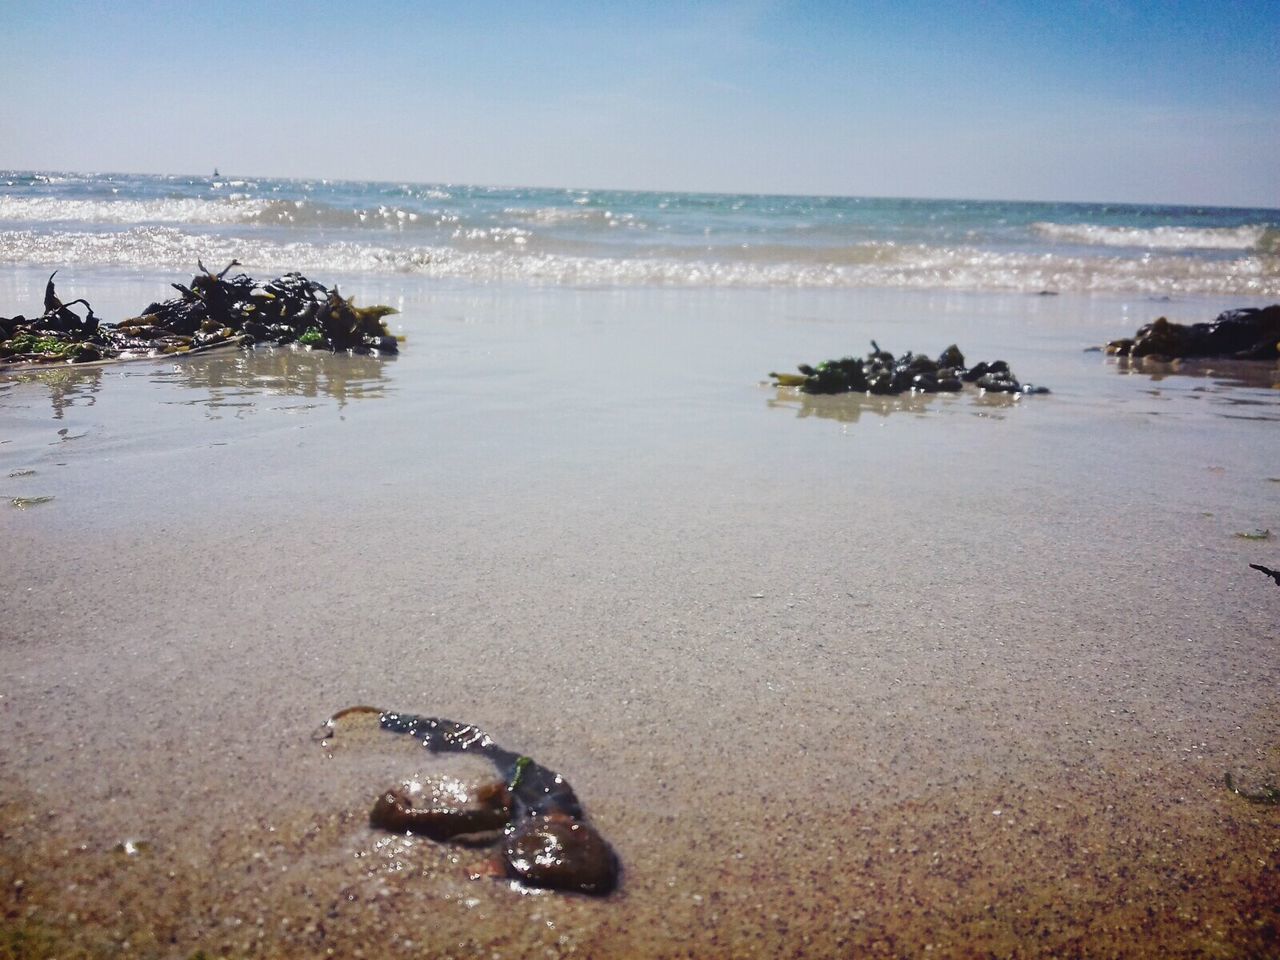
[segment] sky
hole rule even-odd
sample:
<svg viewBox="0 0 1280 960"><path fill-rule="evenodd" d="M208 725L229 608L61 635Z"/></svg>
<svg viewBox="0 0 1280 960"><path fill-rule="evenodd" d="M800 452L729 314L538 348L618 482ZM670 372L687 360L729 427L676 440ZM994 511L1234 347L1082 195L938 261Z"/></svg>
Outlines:
<svg viewBox="0 0 1280 960"><path fill-rule="evenodd" d="M0 0L0 168L209 174L391 180L416 182L740 192L1280 206L1280 2L1138 2L1124 0L993 0L989 2L690 0L463 2L165 0Z"/></svg>

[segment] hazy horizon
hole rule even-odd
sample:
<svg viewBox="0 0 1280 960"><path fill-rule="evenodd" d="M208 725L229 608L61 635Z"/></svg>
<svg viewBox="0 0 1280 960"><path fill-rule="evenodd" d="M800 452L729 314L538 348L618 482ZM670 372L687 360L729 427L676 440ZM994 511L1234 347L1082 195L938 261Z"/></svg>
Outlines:
<svg viewBox="0 0 1280 960"><path fill-rule="evenodd" d="M958 202L1098 206L1169 207L1280 212L1280 206L1267 206L1166 201L1141 202L1102 198L1078 199L982 196L841 194L775 190L766 192L648 188L571 184L525 183L481 183L403 178L362 178L313 176L285 176L272 173L233 171L227 174L217 167L219 179L252 181L265 180L324 183L349 183L461 188L501 191L528 190L578 192L607 192L649 194L681 194L688 195L847 199L885 201L945 201ZM111 177L118 176L167 177L196 180L212 179L213 172L134 170L15 169L2 171L8 174Z"/></svg>

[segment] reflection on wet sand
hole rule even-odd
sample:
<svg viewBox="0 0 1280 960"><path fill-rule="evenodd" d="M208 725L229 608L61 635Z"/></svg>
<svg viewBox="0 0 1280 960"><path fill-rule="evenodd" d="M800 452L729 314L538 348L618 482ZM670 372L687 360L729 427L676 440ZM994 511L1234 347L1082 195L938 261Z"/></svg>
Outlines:
<svg viewBox="0 0 1280 960"><path fill-rule="evenodd" d="M1214 410L1218 415L1230 418L1274 421L1280 418L1280 365L1267 362L1220 358L1188 359L1165 361L1148 357L1138 358L1116 357L1107 359L1121 375L1145 376L1154 384L1163 384L1152 393L1176 393L1195 399L1205 398L1213 405L1227 408ZM1191 386L1198 379L1209 383Z"/></svg>
<svg viewBox="0 0 1280 960"><path fill-rule="evenodd" d="M1192 358L1166 361L1145 357L1140 358L1116 357L1107 361L1115 365L1117 372L1126 375L1144 375L1157 382L1172 376L1184 376L1214 379L1223 386L1240 387L1259 387L1280 389L1280 365L1259 361L1224 358Z"/></svg>
<svg viewBox="0 0 1280 960"><path fill-rule="evenodd" d="M108 367L96 364L33 367L6 373L0 380L0 393L18 384L40 384L48 388L54 419L62 419L67 406L93 406L108 368L114 376L145 377L154 383L171 384L209 393L185 402L216 407L262 408L262 397L278 396L333 399L340 409L351 401L383 396L388 388L384 365L395 360L391 357L328 352L289 346L215 351L170 363L150 360L113 364Z"/></svg>
<svg viewBox="0 0 1280 960"><path fill-rule="evenodd" d="M857 392L819 395L809 394L792 387L777 387L775 396L766 401L769 408L792 410L799 418L812 417L835 420L844 423L857 423L864 414L885 417L895 414L934 415L941 413L967 412L982 416L996 416L1021 402L1017 395L965 391L959 394L906 393L897 395L877 395Z"/></svg>
<svg viewBox="0 0 1280 960"><path fill-rule="evenodd" d="M216 353L190 358L166 370L149 374L153 382L177 384L210 392L209 400L195 401L218 405L237 405L237 398L270 395L335 399L340 408L352 401L383 396L386 391L385 365L392 358L312 351L296 347L259 347L230 353Z"/></svg>
<svg viewBox="0 0 1280 960"><path fill-rule="evenodd" d="M54 420L62 420L67 408L73 406L93 406L96 402L96 396L101 386L103 368L97 365L35 366L7 372L0 380L0 396L18 384L39 383L48 388Z"/></svg>

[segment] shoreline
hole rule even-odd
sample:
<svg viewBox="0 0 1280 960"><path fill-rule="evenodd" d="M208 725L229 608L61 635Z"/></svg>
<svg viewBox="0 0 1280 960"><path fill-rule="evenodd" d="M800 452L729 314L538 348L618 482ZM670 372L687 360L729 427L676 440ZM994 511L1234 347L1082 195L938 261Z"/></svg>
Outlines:
<svg viewBox="0 0 1280 960"><path fill-rule="evenodd" d="M1121 375L1080 341L1132 332L1113 298L896 292L443 289L415 278L374 278L343 293L405 305L405 351L392 362L262 355L129 365L59 394L53 378L0 379L7 462L37 472L3 488L55 499L6 516L2 675L5 936L47 937L49 955L228 956L404 955L775 956L968 954L1239 955L1271 948L1280 887L1277 809L1250 805L1224 788L1224 770L1257 784L1280 768L1280 674L1273 655L1280 591L1248 568L1274 548L1233 537L1240 530L1279 528L1269 442L1280 408L1273 391L1180 376ZM565 775L624 863L621 892L599 902L465 879L467 851L390 839L365 825L375 792L412 757L357 753L327 761L308 735L332 711L361 702L475 723ZM961 346L1055 392L993 409L963 398L842 420L800 415L759 383L769 369L857 349L873 335L892 350ZM123 283L107 291L100 311L135 294ZM114 851L126 839L148 844L136 857Z"/></svg>
<svg viewBox="0 0 1280 960"><path fill-rule="evenodd" d="M0 203L0 259L18 266L46 262L48 271L71 263L188 272L198 257L209 263L239 259L256 275L300 269L313 276L347 273L432 282L522 283L552 287L717 289L953 289L1018 292L1144 291L1149 295L1245 295L1277 299L1277 210L1055 203L626 192L530 188L420 187L366 183L304 183L267 179L223 180L91 175L47 182L12 178Z"/></svg>

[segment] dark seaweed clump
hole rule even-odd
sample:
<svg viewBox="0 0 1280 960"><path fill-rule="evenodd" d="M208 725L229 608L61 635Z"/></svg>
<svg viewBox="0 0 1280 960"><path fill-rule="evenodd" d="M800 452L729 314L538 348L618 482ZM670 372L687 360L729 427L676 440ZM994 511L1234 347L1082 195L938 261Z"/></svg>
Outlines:
<svg viewBox="0 0 1280 960"><path fill-rule="evenodd" d="M968 367L962 353L956 345L949 346L936 358L910 352L897 356L883 349L873 340L872 349L864 358L848 357L824 361L816 365L802 364L798 365L799 374L769 373L779 386L794 386L809 394L831 394L858 392L882 395L900 394L909 391L928 393L961 391L968 382L988 392L1014 394L1040 394L1049 392L1047 388L1021 383L1004 360L982 361Z"/></svg>
<svg viewBox="0 0 1280 960"><path fill-rule="evenodd" d="M1200 357L1227 357L1245 360L1274 360L1280 357L1280 304L1261 308L1246 308L1222 312L1214 321L1188 325L1172 322L1163 316L1138 329L1133 336L1108 342L1105 349L1108 354L1138 358L1149 357L1155 360Z"/></svg>
<svg viewBox="0 0 1280 960"><path fill-rule="evenodd" d="M215 275L198 262L200 273L187 285L174 283L178 297L148 305L139 315L111 325L100 322L87 300L79 299L64 303L56 294L53 273L47 284L41 316L0 318L0 364L78 362L197 352L221 346L263 343L287 344L295 342L314 348L361 353L396 353L397 343L381 318L397 311L387 306L358 307L338 292L293 271L262 285L242 273L226 276L239 262L235 260ZM71 308L83 306L84 316Z"/></svg>

